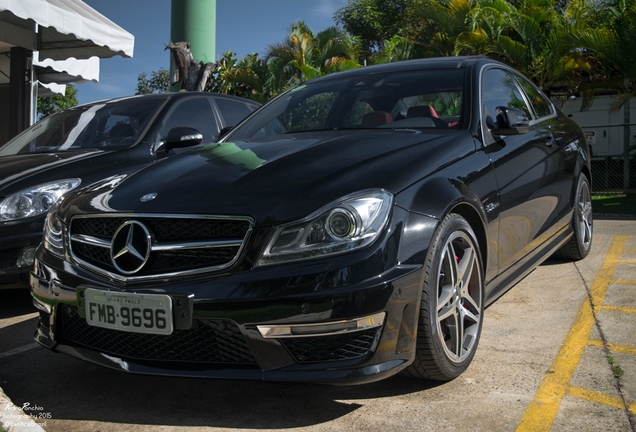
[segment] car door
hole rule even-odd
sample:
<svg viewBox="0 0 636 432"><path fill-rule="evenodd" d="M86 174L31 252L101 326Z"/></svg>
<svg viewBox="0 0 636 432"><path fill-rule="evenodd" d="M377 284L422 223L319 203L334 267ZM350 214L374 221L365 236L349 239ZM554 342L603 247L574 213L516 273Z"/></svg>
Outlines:
<svg viewBox="0 0 636 432"><path fill-rule="evenodd" d="M549 120L553 115L539 117L534 111L512 73L504 68L492 67L484 71L482 77L481 102L481 121L484 143L492 163L499 191L499 242L497 246L500 273L511 267L556 232L557 210L559 199L558 186L558 174L562 164L559 150L554 145L554 139L549 129ZM491 132L498 127L497 107L509 107L523 110L530 121L528 132L504 136L496 136Z"/></svg>
<svg viewBox="0 0 636 432"><path fill-rule="evenodd" d="M549 130L551 138L547 143L551 148L553 157L559 156L559 161L561 165L554 183L556 195L560 197L555 216L558 220L557 229L569 224L571 220L572 203L568 198L577 185L577 177L572 174L576 169L579 145L573 142L580 139L573 130L571 124L564 115L557 115L557 110L545 95L539 91L537 87L525 78L516 73L515 77L527 97L529 103L537 118L541 119Z"/></svg>

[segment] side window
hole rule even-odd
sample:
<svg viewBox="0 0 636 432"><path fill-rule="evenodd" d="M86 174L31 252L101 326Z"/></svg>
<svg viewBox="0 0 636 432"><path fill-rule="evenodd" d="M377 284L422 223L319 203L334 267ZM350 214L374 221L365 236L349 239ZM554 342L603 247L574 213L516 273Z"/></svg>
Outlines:
<svg viewBox="0 0 636 432"><path fill-rule="evenodd" d="M219 109L221 115L224 120L226 126L235 126L239 123L253 111L246 104L228 99L220 98L216 98L215 101Z"/></svg>
<svg viewBox="0 0 636 432"><path fill-rule="evenodd" d="M522 77L516 76L518 81L528 97L528 98L536 113L539 118L550 115L553 113L551 105L543 94L533 85Z"/></svg>
<svg viewBox="0 0 636 432"><path fill-rule="evenodd" d="M520 109L524 111L528 117L528 119L532 119L532 115L512 75L506 71L499 69L490 69L485 72L482 85L482 105L483 114L486 124L490 129L490 121L494 122L496 118L496 107L502 106Z"/></svg>
<svg viewBox="0 0 636 432"><path fill-rule="evenodd" d="M215 141L218 133L218 128L210 104L206 98L200 97L201 98L190 99L183 101L175 106L170 113L165 121L160 133L161 138L165 138L171 129L175 127L191 127L196 129L203 134L203 143L206 143Z"/></svg>

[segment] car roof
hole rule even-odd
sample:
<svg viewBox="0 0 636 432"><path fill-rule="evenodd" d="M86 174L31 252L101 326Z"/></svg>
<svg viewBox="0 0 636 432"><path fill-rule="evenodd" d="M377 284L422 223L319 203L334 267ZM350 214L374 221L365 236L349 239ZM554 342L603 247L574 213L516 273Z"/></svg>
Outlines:
<svg viewBox="0 0 636 432"><path fill-rule="evenodd" d="M78 107L89 106L97 104L102 104L143 98L144 99L170 99L174 101L182 99L200 96L219 98L231 99L245 103L249 103L258 106L262 104L252 100L237 96L210 92L187 91L189 92L175 92L159 93L136 95L127 96L90 102L82 105L78 105Z"/></svg>
<svg viewBox="0 0 636 432"><path fill-rule="evenodd" d="M459 56L457 57L440 57L419 59L395 62L362 67L341 72L321 77L315 79L320 81L332 79L339 79L349 77L356 77L380 73L400 72L427 69L436 69L459 68L471 67L476 64L489 63L500 63L485 56Z"/></svg>

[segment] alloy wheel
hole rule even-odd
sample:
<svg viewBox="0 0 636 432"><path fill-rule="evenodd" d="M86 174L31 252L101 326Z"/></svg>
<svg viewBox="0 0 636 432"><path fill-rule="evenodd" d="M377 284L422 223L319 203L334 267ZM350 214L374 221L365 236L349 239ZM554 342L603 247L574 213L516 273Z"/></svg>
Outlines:
<svg viewBox="0 0 636 432"><path fill-rule="evenodd" d="M437 318L437 329L441 344L448 359L456 364L465 360L476 348L481 323L482 303L482 281L476 248L470 237L462 231L455 231L448 239L443 249L440 265L438 281Z"/></svg>

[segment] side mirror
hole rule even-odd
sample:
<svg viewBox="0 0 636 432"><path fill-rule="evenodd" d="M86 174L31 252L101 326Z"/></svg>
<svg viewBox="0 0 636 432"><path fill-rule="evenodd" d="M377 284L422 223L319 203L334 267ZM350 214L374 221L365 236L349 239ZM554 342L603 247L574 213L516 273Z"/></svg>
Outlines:
<svg viewBox="0 0 636 432"><path fill-rule="evenodd" d="M496 127L491 131L493 135L497 136L506 135L515 135L524 134L529 131L529 120L525 112L521 109L499 106L496 109Z"/></svg>
<svg viewBox="0 0 636 432"><path fill-rule="evenodd" d="M170 149L179 148L183 148L198 145L203 141L203 135L196 129L188 127L176 127L171 129L165 139L161 141L155 150L155 153L168 153Z"/></svg>
<svg viewBox="0 0 636 432"><path fill-rule="evenodd" d="M233 127L235 126L227 126L223 128L222 128L218 134L217 138L217 142L219 140L228 133L235 128Z"/></svg>

